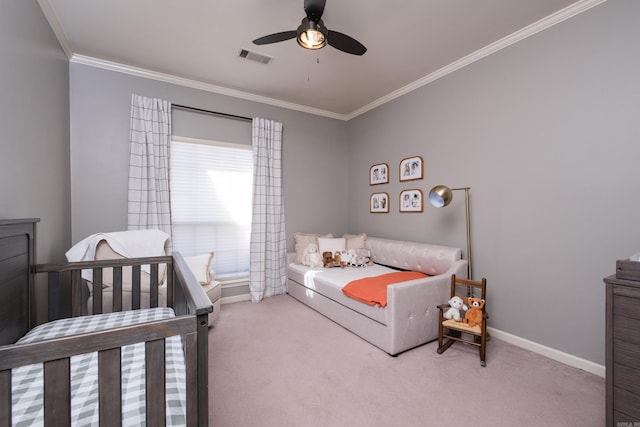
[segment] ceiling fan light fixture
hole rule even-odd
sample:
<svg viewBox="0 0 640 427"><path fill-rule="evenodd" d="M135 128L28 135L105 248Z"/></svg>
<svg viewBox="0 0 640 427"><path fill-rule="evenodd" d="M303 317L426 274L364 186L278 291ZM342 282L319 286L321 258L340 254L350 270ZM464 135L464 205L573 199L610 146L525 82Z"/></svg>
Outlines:
<svg viewBox="0 0 640 427"><path fill-rule="evenodd" d="M297 35L296 39L299 45L304 48L313 50L323 48L327 43L327 38L328 32L321 19L317 22L304 18L297 30Z"/></svg>

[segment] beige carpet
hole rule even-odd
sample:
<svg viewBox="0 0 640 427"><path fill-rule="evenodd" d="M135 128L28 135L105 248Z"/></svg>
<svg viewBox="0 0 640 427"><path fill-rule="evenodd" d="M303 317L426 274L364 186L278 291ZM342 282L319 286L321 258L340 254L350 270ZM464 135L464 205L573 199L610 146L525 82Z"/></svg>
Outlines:
<svg viewBox="0 0 640 427"><path fill-rule="evenodd" d="M437 343L433 342L392 357L287 295L268 298L258 304L242 302L222 306L220 318L210 333L210 373L209 414L210 424L216 427L323 426L450 426L469 425L477 427L523 426L600 427L605 426L605 392L604 379L581 370L567 366L493 338L488 344L486 368L480 366L477 348L457 343L440 356L436 352Z"/></svg>

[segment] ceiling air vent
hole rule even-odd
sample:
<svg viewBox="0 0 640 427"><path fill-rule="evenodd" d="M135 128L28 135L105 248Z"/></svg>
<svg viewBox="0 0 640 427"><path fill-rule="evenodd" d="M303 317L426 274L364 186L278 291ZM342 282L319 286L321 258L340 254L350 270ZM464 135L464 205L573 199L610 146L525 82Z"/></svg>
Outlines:
<svg viewBox="0 0 640 427"><path fill-rule="evenodd" d="M241 49L238 56L242 58L243 58L264 64L269 64L273 59L274 58L268 56L249 51L245 49Z"/></svg>

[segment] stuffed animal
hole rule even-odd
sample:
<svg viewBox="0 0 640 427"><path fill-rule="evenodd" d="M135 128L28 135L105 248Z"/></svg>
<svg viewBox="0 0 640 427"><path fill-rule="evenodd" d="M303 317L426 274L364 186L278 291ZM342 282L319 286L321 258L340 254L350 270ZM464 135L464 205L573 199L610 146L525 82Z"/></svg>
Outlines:
<svg viewBox="0 0 640 427"><path fill-rule="evenodd" d="M326 251L322 253L323 262L323 266L326 267L331 267L334 262L334 258L332 252L328 251Z"/></svg>
<svg viewBox="0 0 640 427"><path fill-rule="evenodd" d="M484 299L476 298L472 297L468 299L468 303L469 307L465 314L463 321L465 323L472 327L477 325L481 326L483 318L482 308L484 307L485 301Z"/></svg>
<svg viewBox="0 0 640 427"><path fill-rule="evenodd" d="M335 251L334 256L334 262L338 265L342 266L343 264L342 265L341 255L340 251Z"/></svg>
<svg viewBox="0 0 640 427"><path fill-rule="evenodd" d="M468 310L468 306L463 302L462 298L458 296L453 296L448 302L450 307L445 311L443 315L445 319L453 319L458 322L462 321L460 310Z"/></svg>
<svg viewBox="0 0 640 427"><path fill-rule="evenodd" d="M318 245L311 243L304 249L302 263L307 266L314 268L323 267L323 260L319 252Z"/></svg>
<svg viewBox="0 0 640 427"><path fill-rule="evenodd" d="M345 250L341 250L340 253L341 266L343 266L343 267L351 263L352 254L349 251Z"/></svg>
<svg viewBox="0 0 640 427"><path fill-rule="evenodd" d="M348 265L355 266L354 261L355 263L356 251L355 249L350 249L346 251L347 253L347 263Z"/></svg>
<svg viewBox="0 0 640 427"><path fill-rule="evenodd" d="M349 252L353 251L353 255L351 257L349 264L356 267L366 267L370 260L370 251L365 248L360 248L356 250L350 248Z"/></svg>
<svg viewBox="0 0 640 427"><path fill-rule="evenodd" d="M340 267L344 268L345 265L341 262L341 258L340 251L331 252L329 251L324 251L322 254L323 265L325 268L336 267Z"/></svg>
<svg viewBox="0 0 640 427"><path fill-rule="evenodd" d="M360 248L356 250L356 261L360 266L364 267L370 263L371 253L369 249L364 248Z"/></svg>

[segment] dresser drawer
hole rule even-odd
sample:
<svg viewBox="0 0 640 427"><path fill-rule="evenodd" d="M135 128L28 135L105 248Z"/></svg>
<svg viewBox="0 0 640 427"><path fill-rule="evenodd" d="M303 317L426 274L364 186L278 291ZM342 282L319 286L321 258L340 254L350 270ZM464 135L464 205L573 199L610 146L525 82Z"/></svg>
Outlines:
<svg viewBox="0 0 640 427"><path fill-rule="evenodd" d="M640 418L640 405L637 404L640 402L640 395L622 389L614 385L613 392L614 412L616 415L616 423L614 426L618 423L631 422L637 422Z"/></svg>
<svg viewBox="0 0 640 427"><path fill-rule="evenodd" d="M616 387L622 390L640 395L640 370L627 366L615 363L613 367L613 380ZM636 402L640 402L640 398L639 400Z"/></svg>
<svg viewBox="0 0 640 427"><path fill-rule="evenodd" d="M613 341L613 363L619 364L640 370L640 345L631 343L617 339Z"/></svg>
<svg viewBox="0 0 640 427"><path fill-rule="evenodd" d="M614 315L611 320L612 324L613 340L623 340L633 344L640 345L640 319Z"/></svg>
<svg viewBox="0 0 640 427"><path fill-rule="evenodd" d="M613 302L613 316L617 315L634 318L636 319L640 319L640 291L637 289L631 289L627 288L626 290L631 291L638 292L638 297L633 297L628 295L629 292L625 292L626 295L620 295L614 293Z"/></svg>

